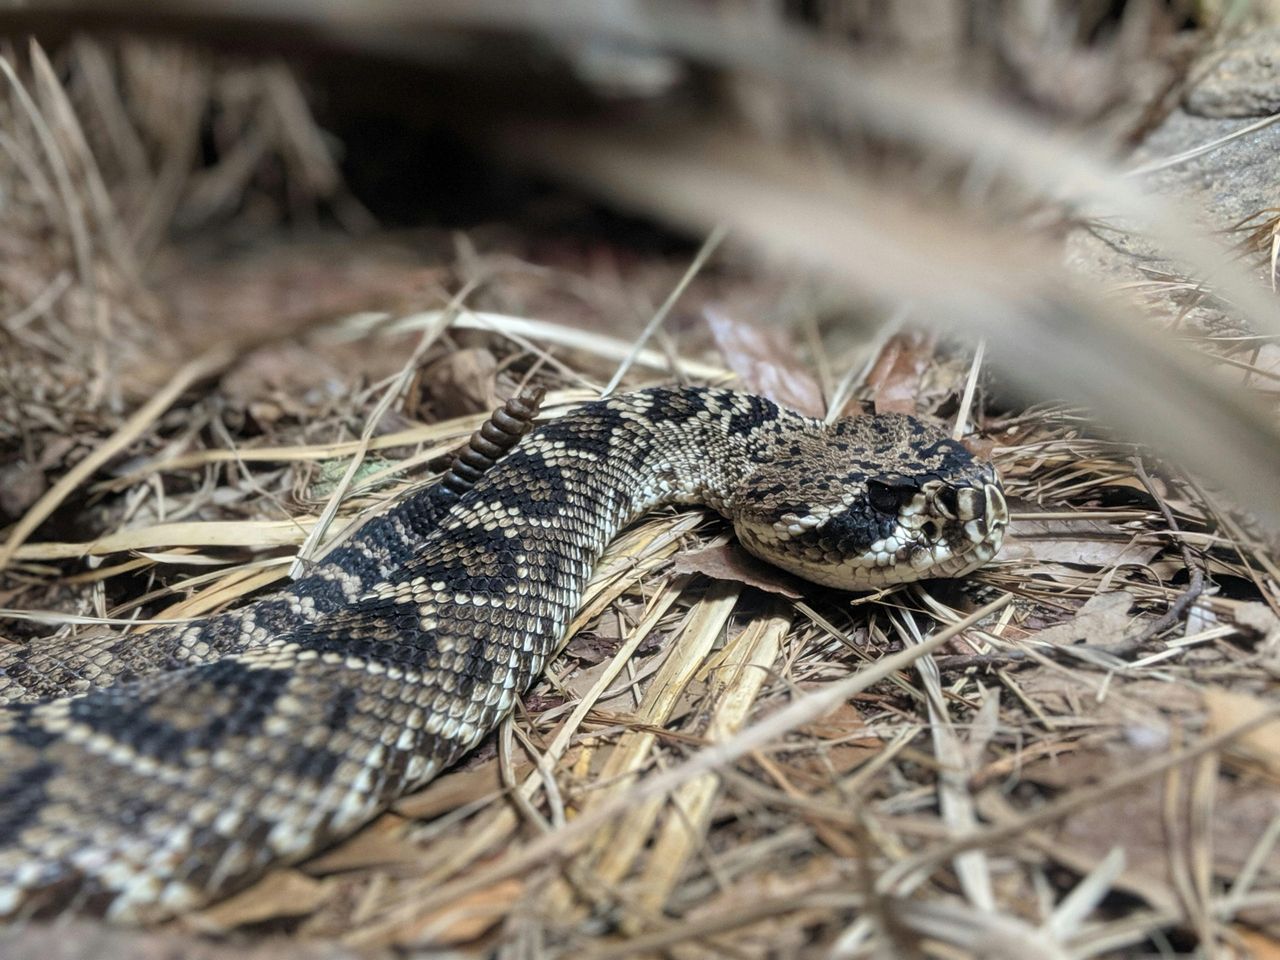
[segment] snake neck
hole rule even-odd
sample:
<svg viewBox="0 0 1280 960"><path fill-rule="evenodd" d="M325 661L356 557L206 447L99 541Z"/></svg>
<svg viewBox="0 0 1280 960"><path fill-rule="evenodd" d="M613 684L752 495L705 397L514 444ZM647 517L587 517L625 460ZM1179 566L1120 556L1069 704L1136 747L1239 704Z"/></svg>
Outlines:
<svg viewBox="0 0 1280 960"><path fill-rule="evenodd" d="M524 444L501 465L525 481L524 496L531 502L555 503L560 497L567 515L589 510L597 517L594 545L600 552L620 530L650 510L670 504L701 504L731 516L737 492L756 470L775 455L778 437L812 428L815 422L760 397L710 387L656 388L593 403L536 431L536 442Z"/></svg>
<svg viewBox="0 0 1280 960"><path fill-rule="evenodd" d="M513 544L545 543L573 567L575 586L583 586L595 562L616 533L652 508L679 503L699 503L730 517L737 493L758 468L776 456L778 437L812 429L816 422L765 399L720 389L692 387L675 389L657 388L598 401L540 427L495 467L458 504L442 527L447 538L478 526L502 530ZM564 530L578 531L572 543L555 539Z"/></svg>

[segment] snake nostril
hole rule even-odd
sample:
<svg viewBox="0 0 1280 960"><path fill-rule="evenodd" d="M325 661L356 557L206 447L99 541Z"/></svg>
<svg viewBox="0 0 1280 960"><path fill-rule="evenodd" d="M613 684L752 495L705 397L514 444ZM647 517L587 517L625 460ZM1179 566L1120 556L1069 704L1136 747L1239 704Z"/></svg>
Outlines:
<svg viewBox="0 0 1280 960"><path fill-rule="evenodd" d="M957 489L947 485L939 491L936 498L937 507L945 514L948 519L958 519L960 508Z"/></svg>
<svg viewBox="0 0 1280 960"><path fill-rule="evenodd" d="M933 541L937 540L941 531L939 524L933 520L926 520L921 527L921 531L928 540Z"/></svg>

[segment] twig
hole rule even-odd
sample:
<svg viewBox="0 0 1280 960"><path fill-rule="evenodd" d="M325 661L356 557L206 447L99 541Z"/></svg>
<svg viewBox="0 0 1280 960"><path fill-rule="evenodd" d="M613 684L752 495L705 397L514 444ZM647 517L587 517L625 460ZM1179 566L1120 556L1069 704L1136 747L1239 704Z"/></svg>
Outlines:
<svg viewBox="0 0 1280 960"><path fill-rule="evenodd" d="M1011 650L1006 652L979 654L942 656L933 658L939 670L945 672L963 671L972 667L995 666L1004 666L1014 663L1021 663L1027 660L1025 652L1018 650Z"/></svg>
<svg viewBox="0 0 1280 960"><path fill-rule="evenodd" d="M1136 652L1169 627L1178 622L1203 591L1205 578L1204 569L1185 539L1170 509L1156 490L1139 457L1134 457L1129 459L1134 467L1136 476L1151 496L1166 521L1168 532L1180 547L1184 563L1190 577L1188 586L1169 607L1165 614L1149 625L1137 637L1115 644L1094 648L1121 657Z"/></svg>
<svg viewBox="0 0 1280 960"><path fill-rule="evenodd" d="M647 342L659 328L693 279L697 276L728 233L727 227L718 224L710 232L685 273L650 320L602 392L603 397L610 396L634 363Z"/></svg>

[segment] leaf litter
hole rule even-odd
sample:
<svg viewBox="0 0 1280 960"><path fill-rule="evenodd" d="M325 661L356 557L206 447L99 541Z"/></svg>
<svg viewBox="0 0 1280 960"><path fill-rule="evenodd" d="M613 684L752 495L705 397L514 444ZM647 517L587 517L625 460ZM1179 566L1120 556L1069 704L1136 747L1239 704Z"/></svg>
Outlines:
<svg viewBox="0 0 1280 960"><path fill-rule="evenodd" d="M508 744L502 736L340 845L174 925L165 934L198 951L211 935L333 951L495 950L525 938L589 956L763 956L823 943L837 956L869 956L898 944L923 956L1119 956L1126 946L1192 936L1246 944L1262 958L1280 942L1280 831L1275 598L1266 546L1194 484L1171 473L1156 476L1168 515L1138 477L1131 445L1097 436L1075 410L1052 406L1005 417L980 384L965 441L994 455L1018 511L1007 551L964 584L930 584L852 600L758 569L725 543L724 524L684 510L648 517L616 542L594 579L565 650L517 709ZM759 391L817 415L827 412L818 359L800 334L704 309L711 329L633 351L625 329L603 333L536 315L568 272L605 312L619 295L583 261L553 277L512 255L501 262L464 255L430 274L372 253L345 275L306 267L313 250L255 262L248 274L201 270L146 287L127 260L84 242L96 229L137 235L139 250L165 243L159 223L215 221L250 184L229 157L148 205L144 189L103 206L95 176L116 187L137 164L131 136L182 157L181 122L168 132L148 111L115 117L108 102L70 102L37 57L39 108L60 121L97 109L103 124L137 124L95 175L71 128L62 131L85 201L58 217L59 244L3 277L12 340L32 373L18 395L28 437L6 429L3 602L13 613L59 610L125 619L191 616L225 607L280 579L356 454L380 455L351 480L324 535L328 542L414 484L431 479L492 404L530 379L549 388L546 417L585 401L633 354L627 386L662 380L667 370ZM856 403L947 419L965 388L965 369L934 334L905 330L882 344L852 394ZM228 93L228 75L176 49L127 41L114 69L89 41L74 48L79 70L150 70L166 77L183 119ZM359 215L333 176L296 158L320 155L305 116L254 149L288 152L312 202ZM242 96L228 114L247 128L297 104L286 73L237 69ZM1196 597L1186 617L1133 651L1124 648L1181 595L1190 577L1180 544L1190 543L1217 586ZM186 365L175 351L148 352L157 330L214 347ZM893 664L882 679L824 706L818 699L876 664ZM393 376L410 373L378 431L362 433ZM34 223L53 186L35 180L16 194ZM406 336L439 323L440 333L408 369ZM165 304L206 304L183 331ZM109 316L114 348L103 353L93 310ZM697 274L686 295L713 303L711 279ZM449 320L450 300L470 283L471 294ZM654 267L674 287L679 263Z"/></svg>

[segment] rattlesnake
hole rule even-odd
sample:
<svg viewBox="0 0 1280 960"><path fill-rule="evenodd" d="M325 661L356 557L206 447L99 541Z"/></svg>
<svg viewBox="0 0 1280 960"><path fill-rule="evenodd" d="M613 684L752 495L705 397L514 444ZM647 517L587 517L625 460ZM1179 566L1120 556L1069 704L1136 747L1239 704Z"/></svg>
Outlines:
<svg viewBox="0 0 1280 960"><path fill-rule="evenodd" d="M746 549L816 583L857 591L925 577L963 575L993 558L1009 519L996 473L936 430L901 414L847 419L827 426L753 395L692 387L651 389L591 403L516 440L530 411L516 404L498 415L444 482L407 497L282 593L219 616L130 635L44 641L0 653L0 769L0 918L28 917L69 908L124 922L150 922L198 907L247 885L272 865L296 861L356 829L402 794L428 781L489 734L562 640L593 567L614 535L638 515L660 504L702 503L729 517Z"/></svg>

